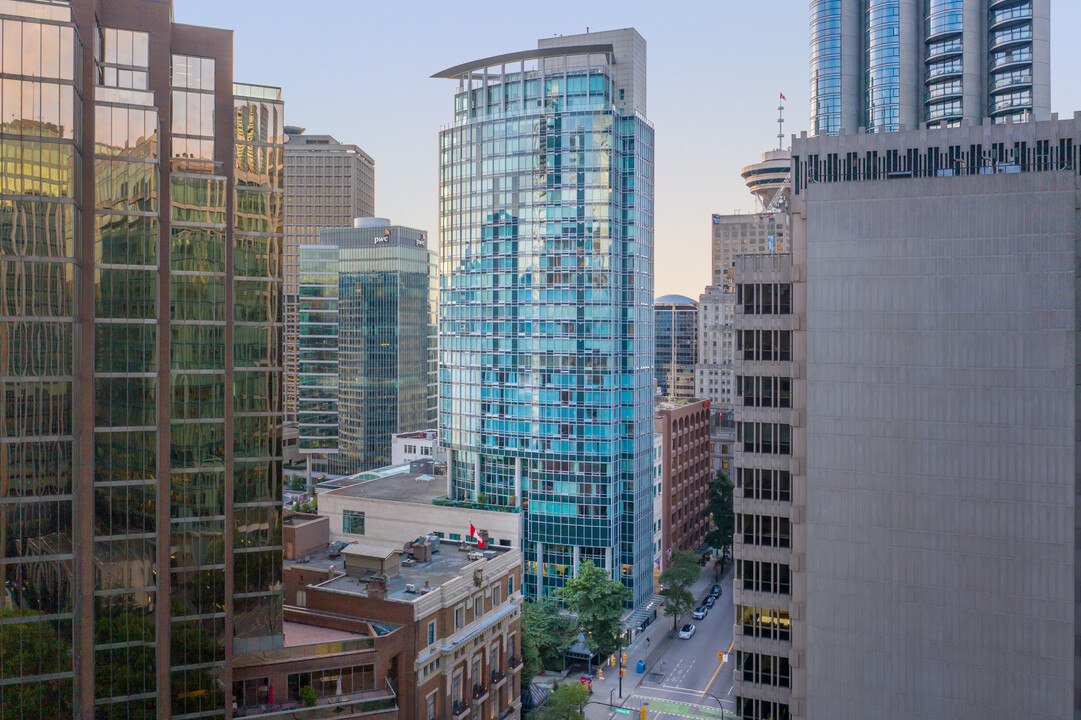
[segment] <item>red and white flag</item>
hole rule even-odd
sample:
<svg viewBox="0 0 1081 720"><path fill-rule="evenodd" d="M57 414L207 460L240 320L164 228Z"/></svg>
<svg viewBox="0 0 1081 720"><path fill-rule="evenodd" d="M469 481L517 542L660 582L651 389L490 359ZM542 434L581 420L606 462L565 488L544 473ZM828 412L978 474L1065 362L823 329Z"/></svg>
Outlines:
<svg viewBox="0 0 1081 720"><path fill-rule="evenodd" d="M486 546L483 538L479 536L477 531L474 525L470 522L470 536L475 537L477 542L478 549L482 549Z"/></svg>
<svg viewBox="0 0 1081 720"><path fill-rule="evenodd" d="M786 99L785 95L782 93L780 93L780 99L781 101L785 101Z"/></svg>

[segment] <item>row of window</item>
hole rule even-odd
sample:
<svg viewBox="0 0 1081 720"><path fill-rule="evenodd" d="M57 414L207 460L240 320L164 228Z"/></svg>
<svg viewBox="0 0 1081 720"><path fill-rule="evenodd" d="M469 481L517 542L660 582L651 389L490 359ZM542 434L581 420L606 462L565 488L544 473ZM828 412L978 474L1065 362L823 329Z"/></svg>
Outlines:
<svg viewBox="0 0 1081 720"><path fill-rule="evenodd" d="M736 289L737 303L743 306L743 314L748 315L771 315L775 314L786 315L791 313L791 302L792 286L788 283L758 283L754 284L739 284Z"/></svg>
<svg viewBox="0 0 1081 720"><path fill-rule="evenodd" d="M787 548L791 547L791 526L789 518L762 515L746 514L736 514L736 535L742 535L742 540L744 544L766 547L772 547Z"/></svg>
<svg viewBox="0 0 1081 720"><path fill-rule="evenodd" d="M744 361L776 362L787 362L791 360L791 332L786 330L736 330L736 341L737 353L741 354Z"/></svg>

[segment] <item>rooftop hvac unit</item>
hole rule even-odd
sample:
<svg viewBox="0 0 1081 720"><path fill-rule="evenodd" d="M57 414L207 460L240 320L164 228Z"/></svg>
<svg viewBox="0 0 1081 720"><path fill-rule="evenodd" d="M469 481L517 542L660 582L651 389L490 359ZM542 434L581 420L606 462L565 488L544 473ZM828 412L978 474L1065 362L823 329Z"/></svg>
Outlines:
<svg viewBox="0 0 1081 720"><path fill-rule="evenodd" d="M467 554L468 560L473 561L485 559L483 553L474 551Z"/></svg>
<svg viewBox="0 0 1081 720"><path fill-rule="evenodd" d="M410 583L405 585L405 593L415 594L417 593L417 589L415 584Z"/></svg>

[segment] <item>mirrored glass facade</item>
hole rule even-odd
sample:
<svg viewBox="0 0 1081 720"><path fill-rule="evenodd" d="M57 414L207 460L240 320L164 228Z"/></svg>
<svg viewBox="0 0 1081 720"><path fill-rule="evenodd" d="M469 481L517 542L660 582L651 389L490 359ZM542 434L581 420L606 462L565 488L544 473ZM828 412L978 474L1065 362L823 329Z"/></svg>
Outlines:
<svg viewBox="0 0 1081 720"><path fill-rule="evenodd" d="M225 717L229 653L281 644L280 440L281 146L281 93L272 87L234 102L230 32L188 27L174 34L169 3L89 2L0 2L0 422L0 545L5 583L0 618L0 718L85 718Z"/></svg>
<svg viewBox="0 0 1081 720"><path fill-rule="evenodd" d="M300 352L302 372L300 386L300 452L326 455L330 473L349 474L391 464L391 435L430 428L435 422L436 382L436 254L427 248L427 231L387 224L378 218L358 222L359 227L326 229L321 232L321 244L300 247Z"/></svg>
<svg viewBox="0 0 1081 720"><path fill-rule="evenodd" d="M996 124L1050 119L1050 0L810 0L811 98L811 134L835 135L843 128L854 133L859 126L870 132L892 132L904 129L952 127L990 117Z"/></svg>
<svg viewBox="0 0 1081 720"><path fill-rule="evenodd" d="M695 365L698 360L698 303L690 298L677 295L668 295L657 299L655 305L656 393L663 397L689 399L695 397Z"/></svg>
<svg viewBox="0 0 1081 720"><path fill-rule="evenodd" d="M531 595L552 595L565 585L581 561L591 560L633 589L633 606L651 596L653 319L653 130L645 113L645 42L633 29L556 38L558 46L450 69L437 76L459 80L454 123L440 135L440 435L447 450L452 498L521 509L523 517L524 590Z"/></svg>

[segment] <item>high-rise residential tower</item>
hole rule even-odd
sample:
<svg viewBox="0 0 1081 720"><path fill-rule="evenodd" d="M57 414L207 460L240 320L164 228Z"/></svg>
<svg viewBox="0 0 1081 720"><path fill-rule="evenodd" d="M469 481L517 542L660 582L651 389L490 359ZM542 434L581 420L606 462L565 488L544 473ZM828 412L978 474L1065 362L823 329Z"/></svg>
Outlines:
<svg viewBox="0 0 1081 720"><path fill-rule="evenodd" d="M646 42L635 30L628 29L543 39L535 49L463 63L434 76L457 81L454 121L440 136L440 437L448 452L448 481L452 497L523 509L524 588L529 595L550 595L563 587L581 562L592 561L633 590L632 604L641 605L651 596L653 360L653 129L646 117Z"/></svg>
<svg viewBox="0 0 1081 720"><path fill-rule="evenodd" d="M691 399L695 397L695 364L698 358L698 302L685 296L672 294L657 298L655 302L655 375L658 395L672 398Z"/></svg>
<svg viewBox="0 0 1081 720"><path fill-rule="evenodd" d="M347 227L357 218L374 216L375 163L371 156L355 145L344 144L329 135L308 135L303 128L288 126L286 130L285 161L286 195L284 265L284 365L286 418L297 420L298 400L297 378L299 373L298 336L299 247L318 243L320 229Z"/></svg>
<svg viewBox="0 0 1081 720"><path fill-rule="evenodd" d="M172 3L130 0L12 1L0 5L0 154L0 526L4 609L0 614L0 706L9 718L104 718L224 717L232 656L282 643L281 538L280 373L283 108L278 88L233 84L232 32L172 23Z"/></svg>
<svg viewBox="0 0 1081 720"><path fill-rule="evenodd" d="M964 120L977 121L988 116L996 122L1012 122L1050 117L1050 0L810 0L811 91L811 134L835 134L842 128L854 133L861 126L872 132L958 125Z"/></svg>
<svg viewBox="0 0 1081 720"><path fill-rule="evenodd" d="M319 457L321 468L336 474L351 474L391 463L392 436L397 433L423 430L435 424L436 382L436 254L428 248L426 231L393 225L385 218L360 218L353 227L323 229L318 244L300 247L300 316L299 434L300 453Z"/></svg>

